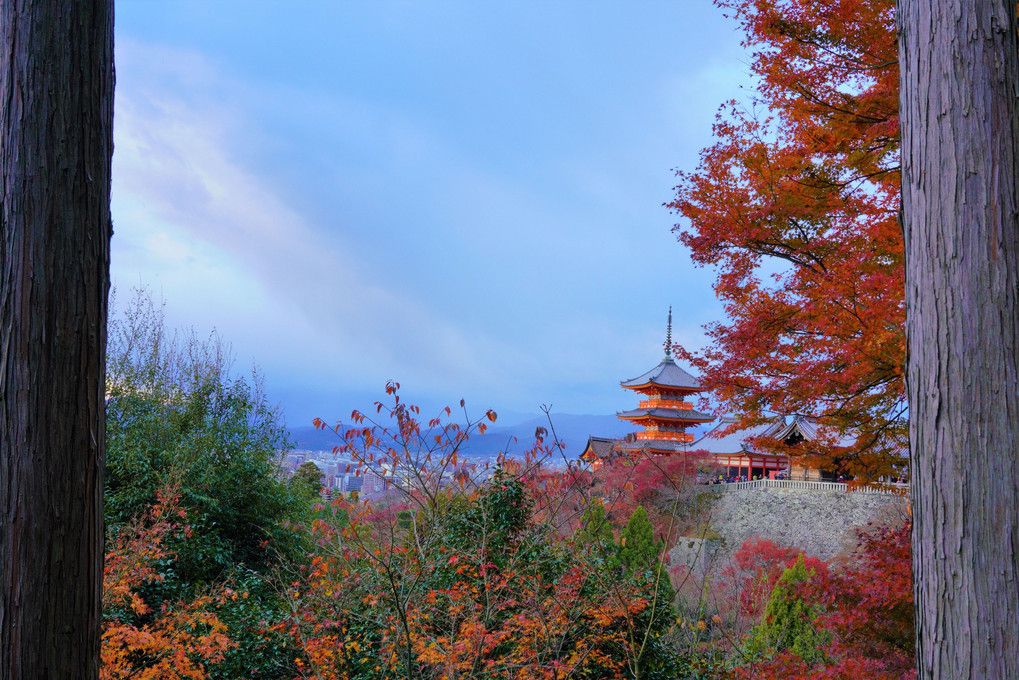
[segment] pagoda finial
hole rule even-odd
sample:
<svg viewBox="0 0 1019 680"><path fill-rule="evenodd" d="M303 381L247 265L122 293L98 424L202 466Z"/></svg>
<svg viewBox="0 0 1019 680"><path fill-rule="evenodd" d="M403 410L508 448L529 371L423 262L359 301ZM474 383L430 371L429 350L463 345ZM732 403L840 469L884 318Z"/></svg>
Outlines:
<svg viewBox="0 0 1019 680"><path fill-rule="evenodd" d="M672 341L671 337L672 317L671 304L669 307L666 342L664 344L666 358L671 358L671 351Z"/></svg>

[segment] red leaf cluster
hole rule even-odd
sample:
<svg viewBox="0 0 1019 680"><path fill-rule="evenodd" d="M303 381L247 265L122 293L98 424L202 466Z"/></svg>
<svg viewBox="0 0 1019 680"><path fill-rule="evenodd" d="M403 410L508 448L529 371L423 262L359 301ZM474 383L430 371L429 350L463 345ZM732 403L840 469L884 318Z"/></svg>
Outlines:
<svg viewBox="0 0 1019 680"><path fill-rule="evenodd" d="M814 624L832 632L832 642L824 649L829 662L811 666L793 652L783 652L769 659L749 659L736 673L738 678L808 680L908 680L915 678L914 657L914 625L910 541L911 525L907 523L897 528L881 528L860 534L858 547L848 558L831 570L815 558L807 558L808 567L815 569L815 575L800 593L823 612ZM751 587L744 590L750 596L739 603L758 617L770 591L765 584L777 581L776 573L797 551L752 538L737 554L736 563L742 573L754 574Z"/></svg>

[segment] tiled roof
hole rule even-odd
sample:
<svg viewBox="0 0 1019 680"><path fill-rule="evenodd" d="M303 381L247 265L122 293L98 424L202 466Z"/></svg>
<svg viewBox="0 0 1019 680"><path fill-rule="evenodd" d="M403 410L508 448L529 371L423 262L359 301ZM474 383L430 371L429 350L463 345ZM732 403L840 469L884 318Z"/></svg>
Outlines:
<svg viewBox="0 0 1019 680"><path fill-rule="evenodd" d="M690 374L678 366L670 356L666 356L659 365L638 377L620 383L623 388L635 388L647 385L682 388L693 390L700 390L701 386L698 380Z"/></svg>
<svg viewBox="0 0 1019 680"><path fill-rule="evenodd" d="M779 440L785 440L797 433L806 441L818 439L818 424L815 419L804 416L796 416L787 424L784 418L777 416L768 422L746 428L733 431L720 437L712 436L716 433L720 432L736 421L734 417L722 417L717 425L707 432L702 438L691 444L691 449L702 449L713 454L733 454L747 451L755 453L763 453L755 449L750 441L758 437L767 437ZM837 438L835 446L848 447L855 445L855 440L850 432Z"/></svg>
<svg viewBox="0 0 1019 680"><path fill-rule="evenodd" d="M778 432L786 427L783 419L779 416L769 422L743 429L734 430L720 437L714 436L736 422L736 418L728 417L722 417L718 423L702 437L688 446L691 450L704 450L712 454L739 454L753 449L746 442L750 439L763 436L773 436Z"/></svg>
<svg viewBox="0 0 1019 680"><path fill-rule="evenodd" d="M684 452L693 449L691 444L669 440L638 440L638 441L622 444L627 451L647 450L651 450L673 452Z"/></svg>
<svg viewBox="0 0 1019 680"><path fill-rule="evenodd" d="M595 459L605 459L612 458L616 452L616 448L622 441L618 439L589 436L588 442L582 455L586 459L589 451Z"/></svg>
<svg viewBox="0 0 1019 680"><path fill-rule="evenodd" d="M630 420L647 417L684 422L693 422L697 423L710 422L714 420L714 416L693 410L679 409L653 408L646 409L636 409L623 412L617 412L617 418Z"/></svg>
<svg viewBox="0 0 1019 680"><path fill-rule="evenodd" d="M804 440L810 441L815 439L819 436L818 429L818 424L815 419L805 416L795 416L792 421L774 436L779 439L786 439L797 432ZM856 442L855 438L851 433L847 433L840 436L835 442L835 446L848 447L853 446Z"/></svg>

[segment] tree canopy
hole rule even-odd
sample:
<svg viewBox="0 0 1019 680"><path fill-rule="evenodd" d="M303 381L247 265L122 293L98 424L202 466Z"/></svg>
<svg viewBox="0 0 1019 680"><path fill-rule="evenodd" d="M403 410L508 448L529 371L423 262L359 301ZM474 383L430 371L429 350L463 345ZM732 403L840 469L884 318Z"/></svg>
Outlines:
<svg viewBox="0 0 1019 680"><path fill-rule="evenodd" d="M160 489L175 488L193 530L190 538L175 546L176 574L184 583L210 582L243 565L261 570L278 555L296 549L294 534L282 525L306 514L307 494L285 483L278 473L279 456L290 445L279 411L266 400L257 371L247 379L231 373L229 347L215 335L203 341L192 331L168 332L164 326L162 309L147 292L139 292L123 312L111 321L108 365L106 521L114 529L133 521L155 502Z"/></svg>
<svg viewBox="0 0 1019 680"><path fill-rule="evenodd" d="M711 344L701 353L682 353L698 370L723 409L741 416L739 427L762 421L771 414L815 416L827 434L814 454L848 434L856 444L839 452L844 470L869 480L890 472L905 451L903 245L897 218L899 191L898 73L893 0L719 0L718 4L734 14L745 34L744 45L752 51L751 69L758 83L756 96L749 102L730 101L721 109L714 127L715 144L703 151L697 171L679 172L676 198L667 205L686 220L674 229L696 263L717 268L716 290L729 320L707 326Z"/></svg>

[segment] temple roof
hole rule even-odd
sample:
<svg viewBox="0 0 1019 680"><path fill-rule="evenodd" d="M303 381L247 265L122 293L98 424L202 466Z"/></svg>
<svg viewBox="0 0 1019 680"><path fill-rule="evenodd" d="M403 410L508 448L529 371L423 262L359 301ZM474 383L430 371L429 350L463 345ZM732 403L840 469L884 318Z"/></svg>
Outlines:
<svg viewBox="0 0 1019 680"><path fill-rule="evenodd" d="M580 457L585 460L590 460L594 459L607 460L636 451L645 450L663 451L679 453L693 450L689 444L670 440L642 440L628 441L624 439L613 439L594 437L590 437L588 443Z"/></svg>
<svg viewBox="0 0 1019 680"><path fill-rule="evenodd" d="M747 442L751 439L763 436L772 436L787 428L783 418L777 417L768 422L743 429L734 430L720 437L712 436L732 425L737 420L732 417L723 416L718 423L703 436L690 445L690 450L704 450L712 454L741 454L747 452L758 453Z"/></svg>
<svg viewBox="0 0 1019 680"><path fill-rule="evenodd" d="M738 429L720 437L712 436L736 422L736 418L726 416L702 437L691 445L691 449L702 449L713 454L736 454L746 452L761 454L767 453L754 448L752 441L758 437L768 437L784 441L794 434L799 434L806 442L818 438L818 425L814 419L803 416L796 416L787 424L782 416L776 416L767 422L742 429ZM842 435L836 443L837 446L851 447L855 440L851 435Z"/></svg>
<svg viewBox="0 0 1019 680"><path fill-rule="evenodd" d="M658 366L635 378L620 382L621 386L625 388L638 388L648 386L656 386L687 389L696 391L702 389L698 380L675 363L671 356L667 355Z"/></svg>
<svg viewBox="0 0 1019 680"><path fill-rule="evenodd" d="M613 457L618 451L618 447L621 443L621 439L589 436L588 442L580 457L585 460L596 459L606 460Z"/></svg>
<svg viewBox="0 0 1019 680"><path fill-rule="evenodd" d="M713 421L715 419L712 415L688 409L650 408L641 408L622 412L617 412L617 418L630 420L649 417L657 419L700 423Z"/></svg>
<svg viewBox="0 0 1019 680"><path fill-rule="evenodd" d="M672 452L678 453L692 451L693 449L691 444L670 440L638 440L631 443L624 443L623 446L627 451L650 450Z"/></svg>
<svg viewBox="0 0 1019 680"><path fill-rule="evenodd" d="M773 436L784 440L797 433L806 441L811 441L818 438L819 434L818 429L818 424L816 419L806 416L796 415L791 422ZM839 436L834 444L841 447L852 447L856 442L856 437L851 433L847 432Z"/></svg>

